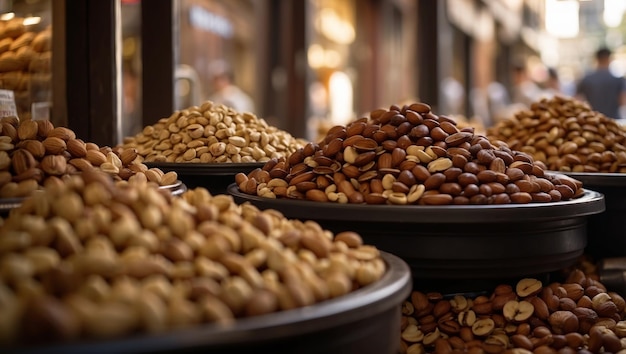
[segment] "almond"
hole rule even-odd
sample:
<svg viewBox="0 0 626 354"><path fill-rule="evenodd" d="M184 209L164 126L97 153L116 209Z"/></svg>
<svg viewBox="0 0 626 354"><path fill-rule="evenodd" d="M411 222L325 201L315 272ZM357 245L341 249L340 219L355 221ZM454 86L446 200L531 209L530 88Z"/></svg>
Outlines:
<svg viewBox="0 0 626 354"><path fill-rule="evenodd" d="M69 161L69 164L75 167L80 171L84 171L89 169L93 169L95 167L89 161L84 158L74 158Z"/></svg>
<svg viewBox="0 0 626 354"><path fill-rule="evenodd" d="M67 141L70 139L74 139L76 138L75 133L71 130L67 128L63 127L57 127L53 129L48 133L48 137L56 137L61 139L65 141Z"/></svg>
<svg viewBox="0 0 626 354"><path fill-rule="evenodd" d="M35 158L40 159L46 154L46 150L42 142L38 140L24 140L19 143L17 147L22 148L28 150Z"/></svg>
<svg viewBox="0 0 626 354"><path fill-rule="evenodd" d="M103 163L107 162L106 157L103 153L97 150L87 150L86 155L86 159L94 166L99 166Z"/></svg>
<svg viewBox="0 0 626 354"><path fill-rule="evenodd" d="M22 149L18 149L13 153L11 163L13 168L13 172L18 175L27 170L35 166L36 168L37 162L33 156L28 150Z"/></svg>
<svg viewBox="0 0 626 354"><path fill-rule="evenodd" d="M66 158L61 155L47 155L41 160L40 167L43 171L50 175L58 175L56 176L62 175L66 173L67 163Z"/></svg>
<svg viewBox="0 0 626 354"><path fill-rule="evenodd" d="M43 146L45 147L46 152L50 155L57 155L61 154L66 151L67 147L65 140L61 139L62 138L52 136L48 136L43 142Z"/></svg>
<svg viewBox="0 0 626 354"><path fill-rule="evenodd" d="M119 155L123 165L126 166L130 165L137 157L138 155L137 150L134 148L127 148L129 149L124 149Z"/></svg>
<svg viewBox="0 0 626 354"><path fill-rule="evenodd" d="M13 176L12 180L14 181L12 182L19 182L31 179L41 182L42 181L44 176L44 172L41 169L33 167L26 170L19 174Z"/></svg>
<svg viewBox="0 0 626 354"><path fill-rule="evenodd" d="M38 136L45 139L48 135L50 131L54 129L54 127L52 123L48 120L39 120L37 121L36 121L38 125Z"/></svg>
<svg viewBox="0 0 626 354"><path fill-rule="evenodd" d="M18 136L17 130L14 125L4 121L1 123L1 127L0 131L2 135L2 136L6 136L10 138L12 143L13 142L17 142Z"/></svg>
<svg viewBox="0 0 626 354"><path fill-rule="evenodd" d="M80 139L69 139L66 144L67 146L67 151L74 157L81 158L85 157L87 153L86 144Z"/></svg>

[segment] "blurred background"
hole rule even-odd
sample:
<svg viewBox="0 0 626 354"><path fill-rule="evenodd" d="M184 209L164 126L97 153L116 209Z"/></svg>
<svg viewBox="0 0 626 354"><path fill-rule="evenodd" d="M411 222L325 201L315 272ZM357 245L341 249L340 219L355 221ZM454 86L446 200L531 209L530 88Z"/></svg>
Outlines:
<svg viewBox="0 0 626 354"><path fill-rule="evenodd" d="M486 127L533 101L556 93L574 97L579 81L596 67L595 51L602 46L612 50L609 71L619 78L626 73L625 0L301 0L95 0L87 2L76 0L0 0L1 13L41 18L53 27L53 65L50 101L52 120L68 125L94 142L113 144L172 112L211 99L257 115L301 138L316 139L326 128L358 118L375 108L415 101L427 102L439 114L452 115Z"/></svg>

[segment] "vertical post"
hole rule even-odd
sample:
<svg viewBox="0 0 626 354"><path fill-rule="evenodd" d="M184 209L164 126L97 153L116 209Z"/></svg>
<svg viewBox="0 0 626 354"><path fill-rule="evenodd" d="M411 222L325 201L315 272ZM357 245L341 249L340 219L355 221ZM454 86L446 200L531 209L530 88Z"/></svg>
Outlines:
<svg viewBox="0 0 626 354"><path fill-rule="evenodd" d="M304 137L306 133L306 42L305 34L306 18L306 1L301 1L283 0L284 42L283 61L286 72L287 85L283 101L286 107L285 115L282 119L285 124L285 129L293 135L297 137Z"/></svg>
<svg viewBox="0 0 626 354"><path fill-rule="evenodd" d="M54 29L52 45L52 73L53 77L52 84L52 107L51 122L56 126L68 126L68 117L66 93L67 93L67 82L68 72L66 66L67 57L66 48L67 37L66 26L66 0L52 1L52 28Z"/></svg>
<svg viewBox="0 0 626 354"><path fill-rule="evenodd" d="M144 126L154 124L161 118L170 116L175 107L175 83L174 79L177 50L176 41L178 37L178 29L177 20L178 12L173 0L152 0L141 2L141 33L142 67L142 113Z"/></svg>
<svg viewBox="0 0 626 354"><path fill-rule="evenodd" d="M418 3L418 9L419 17L417 33L418 33L418 68L420 68L418 95L422 101L427 103L436 109L439 103L439 60L440 56L439 33L439 14L443 1L436 1L420 0Z"/></svg>
<svg viewBox="0 0 626 354"><path fill-rule="evenodd" d="M117 143L118 122L120 113L118 96L120 85L117 34L119 7L118 1L96 0L87 2L80 0L66 0L66 46L65 53L66 59L67 83L66 87L68 126L75 131L79 138L101 145L113 145Z"/></svg>

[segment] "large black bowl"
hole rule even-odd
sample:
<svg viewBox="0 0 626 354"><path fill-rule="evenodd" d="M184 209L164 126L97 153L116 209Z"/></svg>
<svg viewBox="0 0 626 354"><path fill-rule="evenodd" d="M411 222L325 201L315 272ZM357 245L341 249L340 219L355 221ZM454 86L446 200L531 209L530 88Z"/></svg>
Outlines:
<svg viewBox="0 0 626 354"><path fill-rule="evenodd" d="M626 174L612 173L588 173L558 172L580 180L583 184L584 188L593 190L604 194L606 207L605 212L591 216L588 220L588 243L585 253L595 259L600 259L610 257L622 257L626 256Z"/></svg>
<svg viewBox="0 0 626 354"><path fill-rule="evenodd" d="M235 183L228 188L237 203L249 202L262 209L276 209L289 218L316 221L322 226L336 233L349 230L360 233L365 242L402 258L410 265L414 279L421 279L500 279L552 272L573 265L582 254L586 244L586 216L604 211L604 197L599 193L587 190L581 198L564 202L499 205L429 206L415 205L405 206L325 203L308 201L283 199L272 199L249 195L240 191Z"/></svg>
<svg viewBox="0 0 626 354"><path fill-rule="evenodd" d="M235 175L240 172L247 174L257 168L261 168L266 164L262 162L246 163L180 163L158 162L144 162L144 164L150 168L158 168L165 172L175 171L182 182L189 188L203 187L210 191L213 195L220 194L225 194L229 185L235 181Z"/></svg>
<svg viewBox="0 0 626 354"><path fill-rule="evenodd" d="M401 314L401 304L410 295L412 284L409 269L405 262L393 255L382 252L382 256L387 265L387 271L380 280L344 296L302 308L238 320L231 326L208 325L156 335L141 335L122 339L22 348L0 348L0 352L23 353L63 353L67 354L122 353L222 353L237 354L260 353L286 354L290 353L315 354L319 353L338 354L394 354L398 352Z"/></svg>

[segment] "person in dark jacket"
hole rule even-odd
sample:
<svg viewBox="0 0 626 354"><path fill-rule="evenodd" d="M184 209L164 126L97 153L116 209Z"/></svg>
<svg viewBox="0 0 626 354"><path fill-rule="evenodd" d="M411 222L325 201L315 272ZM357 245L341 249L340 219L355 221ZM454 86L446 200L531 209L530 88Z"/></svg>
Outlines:
<svg viewBox="0 0 626 354"><path fill-rule="evenodd" d="M604 114L605 116L616 119L620 119L620 107L626 104L626 84L624 78L615 76L610 72L609 67L612 57L612 52L607 48L600 48L596 53L596 69L585 75L578 85L576 97L589 103L593 109Z"/></svg>

